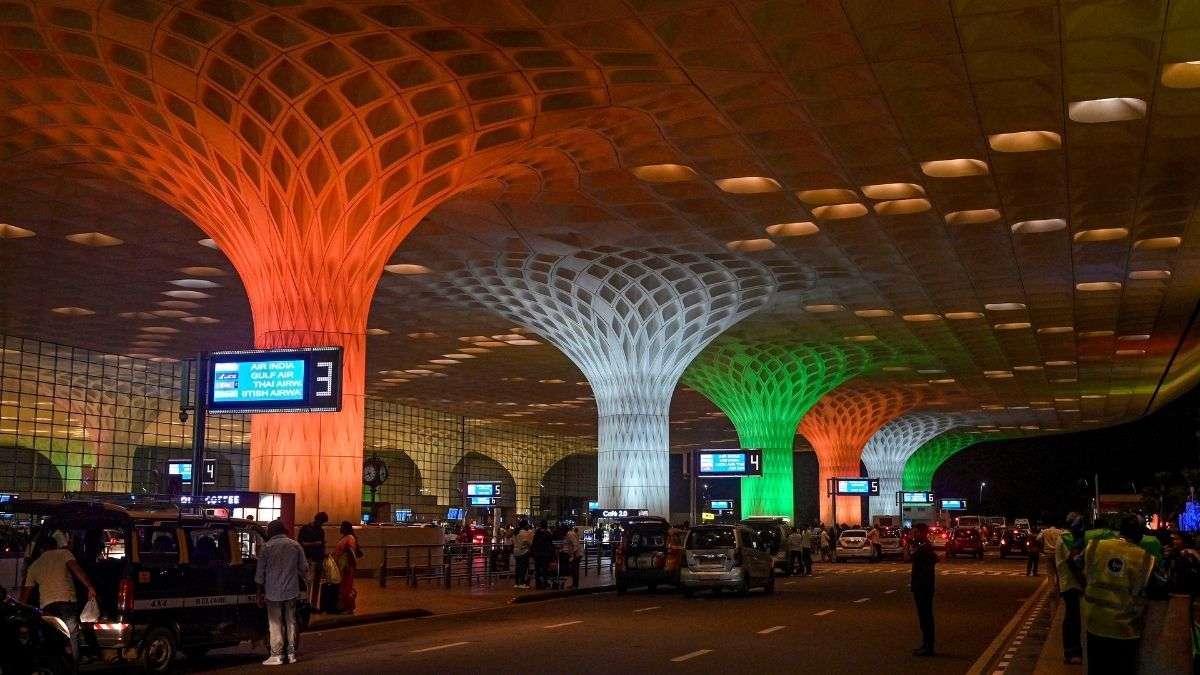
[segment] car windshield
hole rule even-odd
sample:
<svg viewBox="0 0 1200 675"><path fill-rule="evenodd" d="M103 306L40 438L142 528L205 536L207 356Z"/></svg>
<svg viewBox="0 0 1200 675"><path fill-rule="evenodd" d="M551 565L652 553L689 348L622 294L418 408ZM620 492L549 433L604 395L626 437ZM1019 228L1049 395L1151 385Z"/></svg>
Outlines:
<svg viewBox="0 0 1200 675"><path fill-rule="evenodd" d="M974 537L978 535L977 531L973 529L961 529L956 532L956 536L959 538L970 538Z"/></svg>
<svg viewBox="0 0 1200 675"><path fill-rule="evenodd" d="M781 541L781 536L780 529L773 524L765 523L746 523L747 527L753 530L773 552L778 548Z"/></svg>
<svg viewBox="0 0 1200 675"><path fill-rule="evenodd" d="M842 533L841 537L866 537L866 530L847 530Z"/></svg>
<svg viewBox="0 0 1200 675"><path fill-rule="evenodd" d="M686 548L691 549L712 549L733 548L737 545L733 528L694 528L689 533Z"/></svg>
<svg viewBox="0 0 1200 675"><path fill-rule="evenodd" d="M667 539L667 531L666 527L650 526L632 526L625 532L628 542L628 546L631 551L642 549L658 549L665 548Z"/></svg>

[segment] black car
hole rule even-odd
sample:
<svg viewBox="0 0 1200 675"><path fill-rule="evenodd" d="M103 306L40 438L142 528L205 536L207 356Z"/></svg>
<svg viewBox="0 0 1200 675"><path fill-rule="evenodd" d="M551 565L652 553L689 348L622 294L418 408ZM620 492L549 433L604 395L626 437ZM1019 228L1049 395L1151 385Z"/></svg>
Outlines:
<svg viewBox="0 0 1200 675"><path fill-rule="evenodd" d="M195 659L212 649L265 638L267 627L265 610L258 605L255 581L256 553L263 540L259 531L249 521L186 513L171 505L121 507L107 502L36 500L3 505L5 509L45 518L40 528L47 532L61 531L69 536L73 554L96 588L101 620L81 625L81 654L107 663L138 662L149 672L168 672L180 650ZM79 587L77 597L87 597Z"/></svg>
<svg viewBox="0 0 1200 675"><path fill-rule="evenodd" d="M1028 552L1028 530L1017 528L1002 531L1002 535L999 544L1000 557L1004 558L1011 556L1025 556Z"/></svg>

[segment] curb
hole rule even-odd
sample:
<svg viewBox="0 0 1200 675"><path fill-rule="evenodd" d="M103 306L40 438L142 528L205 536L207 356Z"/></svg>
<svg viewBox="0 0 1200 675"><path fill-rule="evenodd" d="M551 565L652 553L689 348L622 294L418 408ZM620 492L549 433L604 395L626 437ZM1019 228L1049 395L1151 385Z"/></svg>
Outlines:
<svg viewBox="0 0 1200 675"><path fill-rule="evenodd" d="M616 584L608 584L575 589L569 589L550 591L544 591L539 593L516 596L509 600L509 604L522 604L556 599L576 596L610 592L616 590Z"/></svg>
<svg viewBox="0 0 1200 675"><path fill-rule="evenodd" d="M424 609L403 609L390 611L364 614L337 616L310 623L304 632L319 632L323 630L406 619L433 616L434 612Z"/></svg>

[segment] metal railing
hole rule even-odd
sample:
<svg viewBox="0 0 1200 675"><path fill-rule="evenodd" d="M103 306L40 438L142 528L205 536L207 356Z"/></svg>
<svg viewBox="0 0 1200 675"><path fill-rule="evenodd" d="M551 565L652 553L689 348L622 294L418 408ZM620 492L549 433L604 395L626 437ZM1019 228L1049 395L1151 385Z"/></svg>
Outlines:
<svg viewBox="0 0 1200 675"><path fill-rule="evenodd" d="M516 567L512 544L499 543L470 544L435 544L389 545L374 547L381 550L382 558L378 571L379 585L387 588L389 578L403 578L408 586L415 587L422 581L441 584L448 589L456 582L469 586L479 583L491 583L496 579L515 575ZM610 545L587 545L584 550L580 565L580 575L601 574L606 563L611 574L613 563ZM562 542L555 542L556 550L561 550ZM529 572L533 574L533 565L531 560Z"/></svg>

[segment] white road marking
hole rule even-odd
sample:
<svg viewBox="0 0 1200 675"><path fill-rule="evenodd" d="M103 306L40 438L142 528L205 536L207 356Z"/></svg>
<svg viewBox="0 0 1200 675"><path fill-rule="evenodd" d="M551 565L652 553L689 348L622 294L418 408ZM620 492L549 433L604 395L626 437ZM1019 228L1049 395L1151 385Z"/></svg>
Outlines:
<svg viewBox="0 0 1200 675"><path fill-rule="evenodd" d="M870 597L865 597L852 601L855 603L863 603L869 601Z"/></svg>
<svg viewBox="0 0 1200 675"><path fill-rule="evenodd" d="M419 649L413 650L409 653L415 654L445 649L470 644L466 641L461 641L459 642L450 643Z"/></svg>
<svg viewBox="0 0 1200 675"><path fill-rule="evenodd" d="M758 634L763 635L772 633L786 628L786 626L778 625L758 631Z"/></svg>
<svg viewBox="0 0 1200 675"><path fill-rule="evenodd" d="M812 616L822 616L830 614L834 612L836 610L831 609L827 609L816 613Z"/></svg>
<svg viewBox="0 0 1200 675"><path fill-rule="evenodd" d="M789 580L789 581L782 582L785 584L783 585L794 585L795 583L795 581Z"/></svg>
<svg viewBox="0 0 1200 675"><path fill-rule="evenodd" d="M884 594L892 594L896 592L896 589L891 589L884 591Z"/></svg>
<svg viewBox="0 0 1200 675"><path fill-rule="evenodd" d="M584 622L581 620L574 620L576 621L571 621L548 625L542 627L545 629L550 629L562 627L579 624Z"/></svg>
<svg viewBox="0 0 1200 675"><path fill-rule="evenodd" d="M662 608L659 606L651 606L649 607L641 608L633 610L635 614L636 613L640 613L654 610Z"/></svg>
<svg viewBox="0 0 1200 675"><path fill-rule="evenodd" d="M681 662L700 656L713 652L709 649L702 649L670 659L673 662Z"/></svg>

